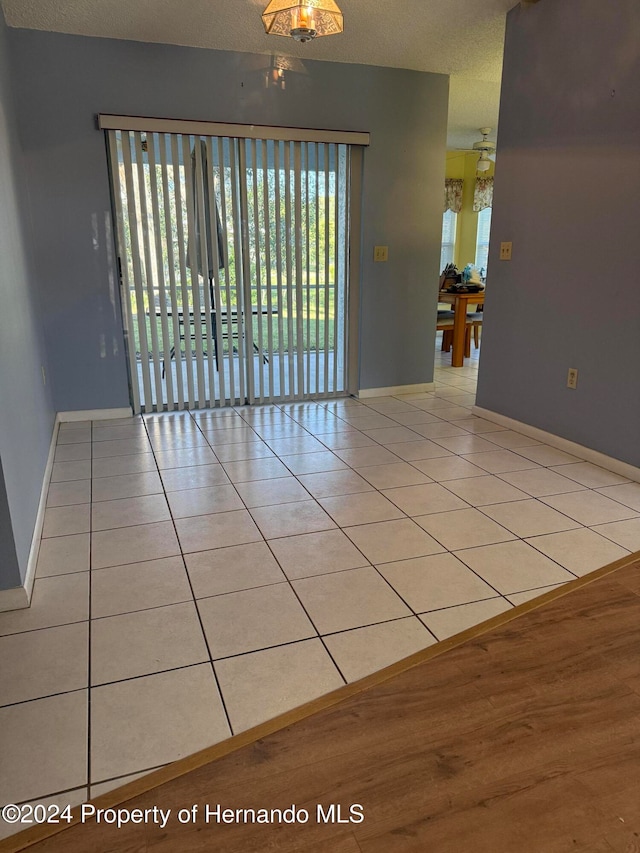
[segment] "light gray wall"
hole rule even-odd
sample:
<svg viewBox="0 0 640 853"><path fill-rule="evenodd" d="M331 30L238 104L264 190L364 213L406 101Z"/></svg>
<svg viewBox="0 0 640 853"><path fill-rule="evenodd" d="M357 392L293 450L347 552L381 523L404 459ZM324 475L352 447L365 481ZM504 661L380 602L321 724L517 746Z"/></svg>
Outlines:
<svg viewBox="0 0 640 853"><path fill-rule="evenodd" d="M373 141L365 156L361 328L361 388L430 382L433 369L433 351L448 94L448 77L396 69L306 61L303 74L289 74L285 90L264 87L265 56L90 38L15 29L11 33L21 140L27 159L36 241L33 252L42 281L46 312L46 337L53 374L56 409L63 410L127 406L128 390L116 281L108 262L110 205L103 134L96 129L94 116L97 112L369 131ZM373 245L389 245L389 263L373 265Z"/></svg>
<svg viewBox="0 0 640 853"><path fill-rule="evenodd" d="M640 378L640 287L637 280L640 263L640 58L640 4L635 0L553 0L513 10L508 15L485 321L477 400L479 405L536 426L635 465L640 465ZM513 261L501 263L497 256L500 241L513 240ZM578 390L565 388L570 366L579 369Z"/></svg>
<svg viewBox="0 0 640 853"><path fill-rule="evenodd" d="M2 465L0 460L0 580L0 589L12 588L20 585L21 574L17 556L13 529Z"/></svg>
<svg viewBox="0 0 640 853"><path fill-rule="evenodd" d="M26 201L23 162L17 137L12 85L15 81L8 62L7 28L0 11L0 589L18 586L24 578L43 480L54 418L49 391L43 384L41 367L48 368L42 346L41 309L35 290L33 274L29 262L30 229Z"/></svg>

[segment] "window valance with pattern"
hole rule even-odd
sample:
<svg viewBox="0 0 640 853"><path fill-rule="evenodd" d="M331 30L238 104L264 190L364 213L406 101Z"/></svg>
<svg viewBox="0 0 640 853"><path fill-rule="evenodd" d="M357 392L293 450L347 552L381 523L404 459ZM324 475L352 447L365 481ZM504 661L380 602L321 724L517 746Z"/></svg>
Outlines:
<svg viewBox="0 0 640 853"><path fill-rule="evenodd" d="M479 212L489 207L492 207L493 201L493 193L494 177L487 178L477 178L475 184L473 208L474 212Z"/></svg>
<svg viewBox="0 0 640 853"><path fill-rule="evenodd" d="M444 204L444 211L451 210L457 214L461 212L462 207L463 179L455 179L447 178L445 181Z"/></svg>

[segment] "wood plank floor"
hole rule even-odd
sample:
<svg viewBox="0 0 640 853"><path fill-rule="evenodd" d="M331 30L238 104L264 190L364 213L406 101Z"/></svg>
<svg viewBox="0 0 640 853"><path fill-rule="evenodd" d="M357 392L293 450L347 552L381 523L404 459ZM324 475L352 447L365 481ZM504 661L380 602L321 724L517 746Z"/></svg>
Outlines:
<svg viewBox="0 0 640 853"><path fill-rule="evenodd" d="M477 853L600 853L640 851L640 562L618 569L546 603L330 707L131 799L136 783L131 785L122 808L172 808L173 816L164 830L151 826L76 825L28 848L36 853L72 853L210 851L233 853L300 851L311 853L455 853L468 850ZM286 808L292 804L310 811L306 825L261 825L177 824L176 811L194 804L232 808ZM363 804L363 823L317 824L317 805L341 804L343 817L352 803ZM103 796L104 806L122 800L122 792ZM16 842L1 849L24 849Z"/></svg>

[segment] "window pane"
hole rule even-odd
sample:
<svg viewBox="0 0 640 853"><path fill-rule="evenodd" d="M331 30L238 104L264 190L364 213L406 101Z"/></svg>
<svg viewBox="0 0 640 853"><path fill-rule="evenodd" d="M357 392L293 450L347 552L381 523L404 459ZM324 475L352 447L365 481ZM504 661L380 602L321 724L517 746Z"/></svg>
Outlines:
<svg viewBox="0 0 640 853"><path fill-rule="evenodd" d="M447 210L443 215L443 222L440 269L442 271L448 263L453 263L455 243L457 218L457 214L451 210Z"/></svg>
<svg viewBox="0 0 640 853"><path fill-rule="evenodd" d="M478 214L478 221L477 236L475 265L481 270L486 272L488 261L488 255L490 235L491 218L492 208L486 208Z"/></svg>

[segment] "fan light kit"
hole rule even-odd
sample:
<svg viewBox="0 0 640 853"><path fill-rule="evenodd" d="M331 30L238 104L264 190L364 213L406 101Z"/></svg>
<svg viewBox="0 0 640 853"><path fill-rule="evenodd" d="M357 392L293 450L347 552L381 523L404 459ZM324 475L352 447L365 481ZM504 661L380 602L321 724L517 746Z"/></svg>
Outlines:
<svg viewBox="0 0 640 853"><path fill-rule="evenodd" d="M492 162L487 155L483 152L480 156L476 166L476 170L480 172L484 172L489 170L491 166Z"/></svg>
<svg viewBox="0 0 640 853"><path fill-rule="evenodd" d="M262 18L266 33L290 37L301 43L307 42L317 37L341 33L343 29L343 15L335 0L271 0L262 14Z"/></svg>

